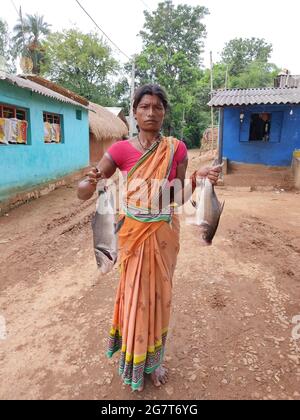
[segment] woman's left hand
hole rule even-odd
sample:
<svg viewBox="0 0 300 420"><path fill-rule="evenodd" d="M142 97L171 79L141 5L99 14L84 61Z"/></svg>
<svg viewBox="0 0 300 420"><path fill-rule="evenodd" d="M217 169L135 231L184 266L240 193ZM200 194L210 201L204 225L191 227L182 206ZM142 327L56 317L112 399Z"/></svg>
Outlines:
<svg viewBox="0 0 300 420"><path fill-rule="evenodd" d="M219 164L218 166L210 167L206 167L202 168L198 171L197 172L196 176L202 178L208 178L213 185L216 185L220 176L221 171L222 173L222 168Z"/></svg>

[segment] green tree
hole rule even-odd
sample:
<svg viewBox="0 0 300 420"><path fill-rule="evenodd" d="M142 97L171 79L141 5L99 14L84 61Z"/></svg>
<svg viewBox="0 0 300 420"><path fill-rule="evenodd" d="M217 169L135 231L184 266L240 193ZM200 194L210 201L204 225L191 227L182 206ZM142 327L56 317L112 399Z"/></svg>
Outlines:
<svg viewBox="0 0 300 420"><path fill-rule="evenodd" d="M194 145L198 147L203 134L207 128L211 126L211 114L210 109L207 105L211 98L211 69L206 69L201 72L201 78L197 82L197 87L193 96L193 105L191 115L191 119L192 123L189 124L189 130L193 130L197 127L196 135L194 136L195 140ZM226 84L226 76L227 66L223 64L219 63L214 65L213 70L214 86L214 90L220 89L224 89ZM218 113L216 110L215 115L215 126L218 122ZM200 131L200 137L198 134Z"/></svg>
<svg viewBox="0 0 300 420"><path fill-rule="evenodd" d="M268 63L273 49L272 45L267 43L264 39L256 38L253 37L244 39L242 38L236 38L226 43L221 56L222 58L222 62L229 66L229 74L232 76L236 76L246 71L249 65L254 62Z"/></svg>
<svg viewBox="0 0 300 420"><path fill-rule="evenodd" d="M221 56L222 58L221 64L227 68L228 74L228 88L261 88L273 86L274 82L274 78L279 69L273 64L269 62L271 54L273 49L272 45L267 43L264 39L254 38L245 39L237 38L230 41L226 44Z"/></svg>
<svg viewBox="0 0 300 420"><path fill-rule="evenodd" d="M113 86L111 96L110 94L111 105L114 106L122 107L123 111L124 111L125 115L129 115L130 111L130 88L128 80L125 76L125 75L120 74L119 79Z"/></svg>
<svg viewBox="0 0 300 420"><path fill-rule="evenodd" d="M16 70L14 62L15 57L14 56L12 52L13 50L9 31L7 23L4 20L0 19L0 70L4 70L8 72L13 72Z"/></svg>
<svg viewBox="0 0 300 420"><path fill-rule="evenodd" d="M15 35L13 39L15 43L15 47L17 51L23 55L21 56L27 57L31 59L33 64L33 70L32 70L34 74L40 74L42 62L44 61L45 51L42 45L42 42L45 37L50 34L50 25L44 21L44 17L37 14L33 15L27 14L24 20L21 16L21 10L20 12L20 17L18 22L14 28Z"/></svg>
<svg viewBox="0 0 300 420"><path fill-rule="evenodd" d="M46 62L42 70L43 74L55 82L83 96L92 101L109 106L116 104L111 102L115 99L114 90L117 90L116 83L113 78L117 73L119 66L117 62L112 56L110 49L96 33L85 34L76 29L72 29L50 34L44 45L46 53ZM121 94L122 88L118 87L121 89L117 94Z"/></svg>
<svg viewBox="0 0 300 420"><path fill-rule="evenodd" d="M242 73L230 79L230 88L255 88L274 87L274 80L280 69L275 65L271 63L268 63L257 61L249 64L248 68Z"/></svg>
<svg viewBox="0 0 300 420"><path fill-rule="evenodd" d="M139 83L158 83L165 87L169 95L172 106L165 123L165 129L168 133L179 137L187 135L192 136L189 140L191 144L198 142L200 135L198 129L192 130L187 126L187 122L191 120L190 113L195 112L194 107L193 94L197 86L197 82L201 76L200 65L202 61L202 56L206 31L205 26L202 22L208 11L204 6L193 7L183 4L175 7L171 0L166 0L158 5L157 10L152 13L146 11L144 28L140 33L143 43L143 51L137 58L137 78Z"/></svg>

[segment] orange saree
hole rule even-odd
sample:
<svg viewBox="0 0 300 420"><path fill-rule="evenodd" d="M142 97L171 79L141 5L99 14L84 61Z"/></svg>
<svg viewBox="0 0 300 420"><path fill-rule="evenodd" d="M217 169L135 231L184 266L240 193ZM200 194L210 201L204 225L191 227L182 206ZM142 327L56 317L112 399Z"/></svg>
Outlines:
<svg viewBox="0 0 300 420"><path fill-rule="evenodd" d="M179 218L170 212L162 212L156 200L159 194L156 187L149 187L153 179L160 181L163 185L168 178L172 163L179 141L172 138L163 138L161 142L154 145L141 159L128 175L126 192L124 196L124 204L125 220L119 235L121 274L114 310L113 325L110 333L108 357L112 356L121 349L120 367L119 371L124 383L130 385L134 391L140 388L144 382L144 375L153 373L162 363L164 355L169 323L172 298L172 281L179 251ZM143 179L143 183L135 181ZM152 199L154 204L148 205Z"/></svg>

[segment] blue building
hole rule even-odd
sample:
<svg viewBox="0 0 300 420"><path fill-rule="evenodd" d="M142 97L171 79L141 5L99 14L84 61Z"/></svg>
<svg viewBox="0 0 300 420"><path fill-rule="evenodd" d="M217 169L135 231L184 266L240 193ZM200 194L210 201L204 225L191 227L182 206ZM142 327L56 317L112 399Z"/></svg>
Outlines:
<svg viewBox="0 0 300 420"><path fill-rule="evenodd" d="M248 89L226 90L217 91L210 102L210 106L220 109L220 123L219 132L220 158L227 158L229 162L248 164L260 164L269 166L286 167L291 165L294 151L300 148L300 87L284 87L282 88Z"/></svg>
<svg viewBox="0 0 300 420"><path fill-rule="evenodd" d="M89 134L88 101L61 87L38 77L20 77L0 72L0 201L5 200L17 193L47 182L52 181L77 171L89 165Z"/></svg>

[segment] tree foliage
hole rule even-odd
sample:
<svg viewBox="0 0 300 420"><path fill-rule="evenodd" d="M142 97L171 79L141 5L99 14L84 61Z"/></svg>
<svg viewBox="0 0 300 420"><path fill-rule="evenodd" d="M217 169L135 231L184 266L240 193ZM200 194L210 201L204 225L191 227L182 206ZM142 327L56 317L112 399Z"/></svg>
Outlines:
<svg viewBox="0 0 300 420"><path fill-rule="evenodd" d="M198 146L203 133L210 125L210 110L207 104L211 97L211 69L203 69L202 63L206 29L204 21L209 12L205 7L182 4L175 6L172 0L163 0L153 12L145 11L145 23L139 35L142 39L142 51L136 58L136 85L147 83L157 83L165 87L169 95L171 109L166 118L164 131L168 134L185 139L190 147ZM10 65L17 52L32 59L35 73L43 75L53 81L93 101L105 106L122 106L129 114L130 96L129 82L131 71L131 63L126 64L125 69L114 58L111 50L101 37L95 33L84 34L76 28L54 33L50 33L50 25L44 21L44 16L34 15L27 15L24 20L20 20L14 28L13 46L6 23L0 20L0 53ZM261 88L271 86L279 69L270 60L273 46L262 38L235 38L226 43L219 62L213 67L214 89L235 88Z"/></svg>
<svg viewBox="0 0 300 420"><path fill-rule="evenodd" d="M206 29L202 21L206 14L208 14L208 10L202 6L193 7L183 4L175 7L172 0L166 0L159 4L157 10L152 13L145 11L145 20L144 29L140 32L145 50L152 47L156 47L165 53L171 61L174 54L183 53L186 59L193 65L199 65L201 60L201 53L203 52L204 44L203 40L206 35ZM176 75L176 67L173 69L171 63L168 68L172 72L172 76Z"/></svg>
<svg viewBox="0 0 300 420"><path fill-rule="evenodd" d="M229 84L230 88L237 88L241 89L248 88L255 88L274 87L274 78L278 75L279 69L278 67L271 63L268 63L257 61L249 64L246 70L235 77L230 77Z"/></svg>
<svg viewBox="0 0 300 420"><path fill-rule="evenodd" d="M229 67L230 75L236 76L246 71L249 65L254 62L268 63L273 49L272 45L267 43L264 39L256 38L253 37L244 39L242 38L236 38L227 42L223 50L222 55L222 62L230 66Z"/></svg>
<svg viewBox="0 0 300 420"><path fill-rule="evenodd" d="M191 116L195 111L194 92L201 75L200 66L206 33L206 29L202 21L208 12L206 8L200 6L192 7L184 4L176 7L171 0L164 0L153 13L145 12L145 21L144 28L140 33L143 43L142 53L137 58L137 78L139 83L158 83L164 87L169 94L172 107L165 124L166 131L170 134L180 137L193 133L193 138L189 139L192 143L199 140L199 129L192 130L187 127L187 121L192 120Z"/></svg>
<svg viewBox="0 0 300 420"><path fill-rule="evenodd" d="M226 66L228 73L228 88L260 88L273 86L274 78L279 69L273 64L269 62L273 48L271 44L269 44L263 39L253 37L244 39L240 38L233 39L226 44L221 56L223 60L220 62Z"/></svg>
<svg viewBox="0 0 300 420"><path fill-rule="evenodd" d="M15 57L13 51L13 47L7 23L4 20L0 19L0 57L1 63L0 61L1 66L0 70L4 70L8 72L14 72L15 70L15 63L14 65Z"/></svg>
<svg viewBox="0 0 300 420"><path fill-rule="evenodd" d="M119 67L118 63L113 57L110 49L96 33L85 34L76 29L72 29L61 32L52 33L44 44L46 55L46 62L43 68L43 74L47 77L59 84L83 96L92 101L100 103L104 105L111 105L111 96L114 96L114 89L116 89L116 94L122 95L124 88L124 83L116 86L110 78L118 73Z"/></svg>
<svg viewBox="0 0 300 420"><path fill-rule="evenodd" d="M50 34L50 29L51 25L44 21L44 17L37 14L33 15L27 14L24 19L20 16L17 24L15 25L14 30L15 35L13 39L15 46L16 51L24 57L31 58L33 65L33 70L32 70L34 74L40 74L41 70L41 65L43 64L45 55L45 51L42 45L42 42L45 37Z"/></svg>

